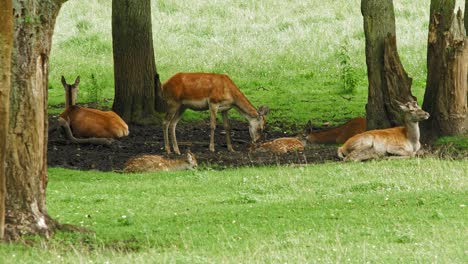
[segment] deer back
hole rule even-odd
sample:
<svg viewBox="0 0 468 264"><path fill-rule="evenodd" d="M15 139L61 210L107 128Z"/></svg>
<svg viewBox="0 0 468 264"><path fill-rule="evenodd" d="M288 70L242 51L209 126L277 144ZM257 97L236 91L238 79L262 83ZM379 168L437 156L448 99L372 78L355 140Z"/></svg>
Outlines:
<svg viewBox="0 0 468 264"><path fill-rule="evenodd" d="M86 108L77 106L73 106L66 109L60 116L66 120L70 125L73 132L76 137L118 138L126 136L129 134L128 126L115 112L109 111L101 111L96 109Z"/></svg>
<svg viewBox="0 0 468 264"><path fill-rule="evenodd" d="M147 172L168 171L183 170L196 168L198 164L194 154L190 152L184 158L178 159L167 159L161 156L157 155L142 155L131 158L125 163L124 168L124 172L130 173L131 172Z"/></svg>
<svg viewBox="0 0 468 264"><path fill-rule="evenodd" d="M256 144L251 145L250 151L255 152L270 152L276 154L281 154L289 152L304 151L305 144L297 138L284 137L286 138L280 138L272 140L267 142Z"/></svg>
<svg viewBox="0 0 468 264"><path fill-rule="evenodd" d="M341 144L353 136L366 131L366 117L358 117L350 120L342 125L337 127L319 131L314 131L308 127L305 131L305 136L308 142L312 143L327 144L334 144L336 143Z"/></svg>

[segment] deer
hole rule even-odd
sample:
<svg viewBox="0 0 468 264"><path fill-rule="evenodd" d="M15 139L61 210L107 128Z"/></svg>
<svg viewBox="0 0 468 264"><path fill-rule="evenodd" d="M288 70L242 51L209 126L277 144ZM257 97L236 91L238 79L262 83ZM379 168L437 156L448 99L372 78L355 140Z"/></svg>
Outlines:
<svg viewBox="0 0 468 264"><path fill-rule="evenodd" d="M65 111L61 113L58 122L59 124L64 130L68 139L75 143L80 143L103 144L108 145L112 143L115 138L120 138L129 135L128 125L113 111L102 111L95 109L77 106L76 102L78 90L78 86L80 82L80 76L78 76L73 84L67 84L64 76L62 76L61 81L65 91L66 98Z"/></svg>
<svg viewBox="0 0 468 264"><path fill-rule="evenodd" d="M123 172L128 173L154 172L161 171L170 171L195 169L198 165L197 160L195 156L192 152L188 151L185 158L177 159L173 160L171 159L167 159L161 156L157 155L142 155L131 158L125 163Z"/></svg>
<svg viewBox="0 0 468 264"><path fill-rule="evenodd" d="M429 114L420 108L416 101L411 101L404 104L396 101L403 113L404 126L391 128L367 131L352 137L345 142L337 151L338 156L345 161L360 161L385 157L394 158L407 158L414 157L421 147L420 141L420 132L418 122L429 119Z"/></svg>
<svg viewBox="0 0 468 264"><path fill-rule="evenodd" d="M162 86L162 95L167 107L166 115L163 121L163 130L166 152L171 154L171 149L169 139L169 128L171 132L172 146L175 153L180 155L180 151L177 143L176 134L176 127L184 112L188 109L196 111L204 111L209 110L210 116L210 136L209 151L215 152L214 136L216 125L216 115L219 110L222 115L224 128L226 133L227 150L231 152L234 151L231 141L231 128L228 116L228 112L231 108L235 108L249 123L249 132L252 142L257 142L261 137L261 132L265 129L266 121L265 115L269 112L269 108L265 106L261 106L258 110L251 104L247 98L227 75L210 73L177 73L165 82Z"/></svg>
<svg viewBox="0 0 468 264"><path fill-rule="evenodd" d="M300 136L306 138L308 143L323 144L342 144L346 142L350 138L355 135L359 134L366 131L366 117L357 117L353 118L344 124L337 127L332 128L318 131L314 131L314 130L310 122L308 123L306 128Z"/></svg>
<svg viewBox="0 0 468 264"><path fill-rule="evenodd" d="M249 152L268 152L276 154L282 154L290 152L300 152L304 151L304 148L306 144L305 141L295 137L284 137L262 143L256 144L252 144L249 148Z"/></svg>

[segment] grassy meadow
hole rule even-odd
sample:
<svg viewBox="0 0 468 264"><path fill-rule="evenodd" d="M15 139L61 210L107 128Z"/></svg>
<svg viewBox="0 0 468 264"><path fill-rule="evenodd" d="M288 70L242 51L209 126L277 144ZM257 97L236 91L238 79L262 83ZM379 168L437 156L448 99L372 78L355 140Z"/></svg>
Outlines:
<svg viewBox="0 0 468 264"><path fill-rule="evenodd" d="M466 159L457 161L429 158L408 160L388 160L359 163L329 163L296 167L269 167L216 170L204 168L195 171L139 174L108 173L49 168L49 184L47 190L47 204L50 215L61 222L82 226L94 232L88 234L76 233L60 233L47 241L35 237L33 246L0 244L0 263L369 263L467 263L468 259L466 244L468 240L467 220L468 175ZM154 0L152 4L154 45L158 71L163 81L178 72L212 72L228 74L255 106L266 104L272 109L268 121L280 124L284 128L296 123L299 127L310 119L316 124L327 122L338 124L350 118L364 115L367 98L367 84L362 19L359 0L337 1L198 0L194 1ZM56 23L50 60L49 89L50 113L60 112L65 97L59 76L65 75L69 83L81 75L79 102L96 102L109 106L113 98L113 71L111 29L111 0L70 0L64 4ZM413 92L422 104L426 75L426 51L429 5L427 0L394 0L399 53L406 70L413 79ZM342 80L343 68L348 73L345 79L355 84L353 91L346 91ZM188 111L183 119L192 120L207 117L207 113L196 113ZM468 143L460 139L454 142L466 147Z"/></svg>
<svg viewBox="0 0 468 264"><path fill-rule="evenodd" d="M178 72L211 72L228 74L252 102L256 106L267 104L272 110L268 120L284 124L303 124L310 120L318 124L326 121L336 124L348 119L365 114L364 106L367 100L367 82L365 61L363 24L359 0L334 2L314 0L310 1L273 1L257 0L235 1L231 0L215 1L202 0L192 1L160 0L152 1L153 33L157 67L163 81ZM64 74L71 83L77 75L81 75L79 102L94 101L103 101L97 94L113 101L113 68L111 32L111 0L92 0L88 1L69 1L64 4L56 24L50 63L50 77L49 104L56 105L64 102L63 88L60 83L60 76ZM395 2L397 37L401 59L409 74L414 79L413 92L422 102L426 76L426 48L428 25L429 2L424 0L403 0ZM342 76L343 69L349 69L346 79L355 83L354 93L345 92ZM207 116L207 114L188 111L184 116L185 120Z"/></svg>
<svg viewBox="0 0 468 264"><path fill-rule="evenodd" d="M38 241L37 246L30 248L14 245L0 245L0 259L27 263L265 263L467 263L466 242L468 238L466 202L468 196L466 162L429 159L408 160L355 163L330 163L300 167L272 167L232 169L221 171L205 170L151 174L125 174L67 170L51 167L47 198L49 213L61 222L80 225L95 232L91 234L61 233L48 242Z"/></svg>

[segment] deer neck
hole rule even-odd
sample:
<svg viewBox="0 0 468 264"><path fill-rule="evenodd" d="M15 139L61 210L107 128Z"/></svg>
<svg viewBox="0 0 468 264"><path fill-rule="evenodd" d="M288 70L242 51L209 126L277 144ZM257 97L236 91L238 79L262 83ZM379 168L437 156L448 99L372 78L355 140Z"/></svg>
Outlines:
<svg viewBox="0 0 468 264"><path fill-rule="evenodd" d="M238 96L235 101L235 107L241 115L249 121L249 123L253 122L258 119L259 114L258 114L257 110L248 100L245 96Z"/></svg>
<svg viewBox="0 0 468 264"><path fill-rule="evenodd" d="M406 134L406 135L408 139L413 145L417 145L421 143L419 143L420 137L420 131L419 127L418 122L417 122L406 120L405 124Z"/></svg>
<svg viewBox="0 0 468 264"><path fill-rule="evenodd" d="M75 105L76 101L76 96L73 91L73 88L69 87L70 88L66 89L66 99L65 101L66 105L66 109L70 107Z"/></svg>

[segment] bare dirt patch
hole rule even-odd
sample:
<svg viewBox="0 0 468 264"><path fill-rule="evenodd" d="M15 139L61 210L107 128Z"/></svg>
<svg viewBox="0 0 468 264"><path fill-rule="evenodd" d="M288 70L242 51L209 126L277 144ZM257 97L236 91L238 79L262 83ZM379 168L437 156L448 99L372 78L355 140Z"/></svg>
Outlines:
<svg viewBox="0 0 468 264"><path fill-rule="evenodd" d="M273 165L322 163L328 161L338 161L336 154L337 145L308 145L303 152L291 153L279 155L267 153L249 153L248 146L250 139L247 123L239 121L232 121L232 132L233 146L236 152L228 152L224 133L222 125L218 124L215 137L216 149L214 153L209 151L208 147L209 139L209 120L195 122L180 122L177 128L177 137L182 154L189 149L196 155L199 166L220 169L232 167ZM178 157L174 154L165 155L162 131L161 126L146 126L130 125L130 136L115 141L111 146L91 145L79 145L67 142L62 134L61 130L54 131L49 134L48 155L48 167L60 167L84 170L115 171L121 171L125 162L131 157L141 154L157 154L172 158ZM268 126L264 133L265 140L294 135L280 132L273 132ZM54 126L58 120L54 117L49 117L49 125Z"/></svg>

